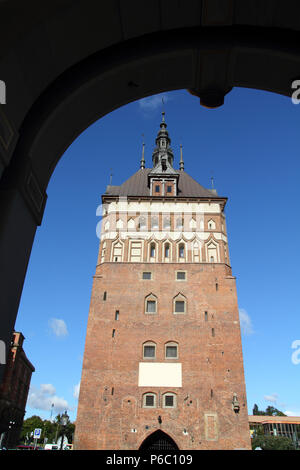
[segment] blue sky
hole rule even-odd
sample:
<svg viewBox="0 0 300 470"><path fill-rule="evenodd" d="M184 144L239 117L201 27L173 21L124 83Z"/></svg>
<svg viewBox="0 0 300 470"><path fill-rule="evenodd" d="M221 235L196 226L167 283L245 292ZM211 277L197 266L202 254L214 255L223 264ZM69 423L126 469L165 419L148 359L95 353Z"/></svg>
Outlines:
<svg viewBox="0 0 300 470"><path fill-rule="evenodd" d="M186 171L205 187L211 187L211 175L219 195L228 197L226 212L230 254L233 273L237 278L238 297L242 326L242 341L249 414L256 402L261 410L272 404L291 415L300 415L299 385L300 381L300 340L299 277L300 257L299 253L300 225L298 199L300 169L299 150L299 120L300 105L295 105L289 98L262 91L236 88L226 96L224 106L212 111L199 106L199 100L183 90L164 93L166 120L175 157L175 168L179 166L179 147L182 143ZM161 117L161 96L154 96L122 107L93 124L77 138L64 154L55 170L47 190L48 200L42 225L37 230L15 328L25 335L24 350L36 369L32 377L26 417L36 414L44 418L50 418L51 404L55 404L54 415L67 409L72 421L76 419L78 386L80 382L92 282L97 258L99 241L96 235L96 226L99 221L96 211L112 173L112 184L120 184L139 169L143 138L145 142L146 167L152 166L151 156Z"/></svg>

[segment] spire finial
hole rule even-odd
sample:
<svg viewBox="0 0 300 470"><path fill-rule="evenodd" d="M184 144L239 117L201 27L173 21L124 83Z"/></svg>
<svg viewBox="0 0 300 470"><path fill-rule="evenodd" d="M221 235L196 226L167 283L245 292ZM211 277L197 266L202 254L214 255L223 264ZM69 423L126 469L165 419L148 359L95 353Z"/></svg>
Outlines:
<svg viewBox="0 0 300 470"><path fill-rule="evenodd" d="M183 171L184 169L184 164L182 150L182 144L180 144L180 170Z"/></svg>
<svg viewBox="0 0 300 470"><path fill-rule="evenodd" d="M145 163L144 152L145 142L144 144L144 140L143 138L142 149L142 158L140 162L140 169L145 169ZM144 134L141 135L144 137Z"/></svg>

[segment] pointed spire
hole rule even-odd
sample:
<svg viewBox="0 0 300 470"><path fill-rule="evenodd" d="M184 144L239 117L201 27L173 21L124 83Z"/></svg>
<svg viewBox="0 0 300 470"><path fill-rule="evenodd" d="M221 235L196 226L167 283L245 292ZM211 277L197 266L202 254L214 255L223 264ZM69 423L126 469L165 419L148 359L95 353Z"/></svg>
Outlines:
<svg viewBox="0 0 300 470"><path fill-rule="evenodd" d="M140 169L145 169L145 165L144 150L145 144L143 141L142 148L142 158L140 162Z"/></svg>
<svg viewBox="0 0 300 470"><path fill-rule="evenodd" d="M180 170L183 171L184 171L184 164L182 150L182 144L180 144Z"/></svg>

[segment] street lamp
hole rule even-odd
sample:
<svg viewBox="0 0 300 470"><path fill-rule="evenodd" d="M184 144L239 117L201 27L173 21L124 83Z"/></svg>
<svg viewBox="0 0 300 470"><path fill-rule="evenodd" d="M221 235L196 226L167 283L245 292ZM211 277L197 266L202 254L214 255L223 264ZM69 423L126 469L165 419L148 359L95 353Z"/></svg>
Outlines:
<svg viewBox="0 0 300 470"><path fill-rule="evenodd" d="M66 426L68 423L69 417L67 413L67 411L65 411L65 413L61 416L60 423L62 427L62 434L61 441L60 450L63 450L63 443L65 434L65 430Z"/></svg>

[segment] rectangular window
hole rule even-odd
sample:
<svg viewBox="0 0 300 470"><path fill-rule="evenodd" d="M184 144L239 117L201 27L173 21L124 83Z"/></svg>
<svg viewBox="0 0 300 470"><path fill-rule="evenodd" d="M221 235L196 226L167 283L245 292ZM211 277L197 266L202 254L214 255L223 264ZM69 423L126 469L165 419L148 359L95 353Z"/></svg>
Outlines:
<svg viewBox="0 0 300 470"><path fill-rule="evenodd" d="M174 405L174 396L172 395L166 395L165 398L165 407L173 407Z"/></svg>
<svg viewBox="0 0 300 470"><path fill-rule="evenodd" d="M118 321L119 319L119 311L116 311L115 314L115 320Z"/></svg>
<svg viewBox="0 0 300 470"><path fill-rule="evenodd" d="M144 348L144 358L155 358L155 346L153 345L145 345Z"/></svg>
<svg viewBox="0 0 300 470"><path fill-rule="evenodd" d="M156 301L152 300L148 300L147 303L146 308L146 312L149 313L155 313L156 311Z"/></svg>
<svg viewBox="0 0 300 470"><path fill-rule="evenodd" d="M171 193L172 191L172 186L167 186L167 193Z"/></svg>
<svg viewBox="0 0 300 470"><path fill-rule="evenodd" d="M166 357L169 358L177 358L177 346L173 345L175 346L166 346Z"/></svg>
<svg viewBox="0 0 300 470"><path fill-rule="evenodd" d="M155 192L158 193L160 192L160 187L161 186L157 185L155 187Z"/></svg>
<svg viewBox="0 0 300 470"><path fill-rule="evenodd" d="M186 278L186 273L182 271L178 271L176 274L176 279L179 280L185 280Z"/></svg>
<svg viewBox="0 0 300 470"><path fill-rule="evenodd" d="M184 313L185 309L185 302L183 301L175 301L175 312L178 313Z"/></svg>
<svg viewBox="0 0 300 470"><path fill-rule="evenodd" d="M155 402L154 395L146 395L144 401L144 406L149 407L153 407L155 406Z"/></svg>
<svg viewBox="0 0 300 470"><path fill-rule="evenodd" d="M142 279L149 280L153 279L152 278L152 273L150 272L143 272L142 277Z"/></svg>

